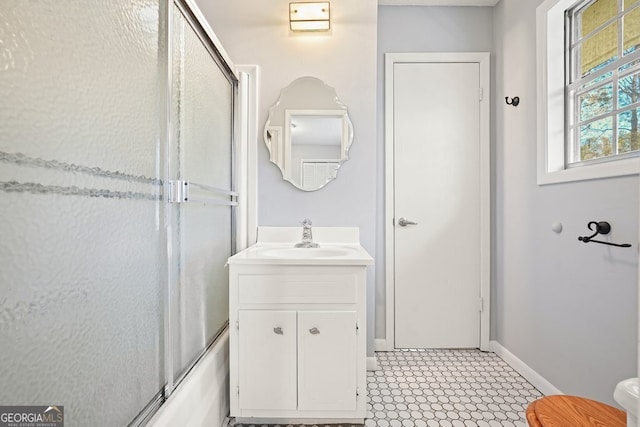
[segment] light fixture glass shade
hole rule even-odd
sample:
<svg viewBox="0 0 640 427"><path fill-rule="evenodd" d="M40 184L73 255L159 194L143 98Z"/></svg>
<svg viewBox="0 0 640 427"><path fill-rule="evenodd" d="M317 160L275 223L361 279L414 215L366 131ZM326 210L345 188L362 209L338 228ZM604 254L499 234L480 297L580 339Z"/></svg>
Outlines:
<svg viewBox="0 0 640 427"><path fill-rule="evenodd" d="M330 2L307 2L305 3L290 3L290 29L293 31L326 31L330 29Z"/></svg>

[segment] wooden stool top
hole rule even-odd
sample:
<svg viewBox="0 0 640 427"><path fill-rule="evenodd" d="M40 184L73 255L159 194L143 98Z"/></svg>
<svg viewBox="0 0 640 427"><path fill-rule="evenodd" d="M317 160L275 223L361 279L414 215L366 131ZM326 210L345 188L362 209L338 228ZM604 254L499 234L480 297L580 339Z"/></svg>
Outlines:
<svg viewBox="0 0 640 427"><path fill-rule="evenodd" d="M564 395L553 395L544 397L533 402L527 407L526 416L530 427L589 427L593 426L604 427L626 427L626 412L603 403L581 397Z"/></svg>

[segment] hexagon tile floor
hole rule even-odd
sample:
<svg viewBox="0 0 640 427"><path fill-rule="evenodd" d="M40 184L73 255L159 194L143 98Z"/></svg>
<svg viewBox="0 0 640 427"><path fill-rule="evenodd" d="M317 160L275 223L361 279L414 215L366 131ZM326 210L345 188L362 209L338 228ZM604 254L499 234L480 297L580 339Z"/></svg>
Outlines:
<svg viewBox="0 0 640 427"><path fill-rule="evenodd" d="M525 410L529 403L543 395L497 355L477 350L423 350L407 349L388 352L377 352L378 371L367 372L368 401L365 427L526 427ZM363 427L337 424L327 425L319 424L312 427ZM232 424L236 427L268 427L257 424ZM277 425L272 427L297 427L297 425Z"/></svg>
<svg viewBox="0 0 640 427"><path fill-rule="evenodd" d="M497 355L476 350L418 350L408 349L388 352L377 352L378 371L367 372L367 383L369 399L365 427L486 427L511 426L526 427L525 409L530 402L543 395Z"/></svg>

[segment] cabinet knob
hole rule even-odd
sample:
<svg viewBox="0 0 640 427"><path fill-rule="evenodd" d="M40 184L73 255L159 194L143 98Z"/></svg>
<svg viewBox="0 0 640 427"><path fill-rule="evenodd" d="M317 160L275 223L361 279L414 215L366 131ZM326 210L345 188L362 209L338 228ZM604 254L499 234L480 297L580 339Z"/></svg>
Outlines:
<svg viewBox="0 0 640 427"><path fill-rule="evenodd" d="M275 327L273 330L275 334L282 335L283 335L283 331L281 327Z"/></svg>
<svg viewBox="0 0 640 427"><path fill-rule="evenodd" d="M320 333L320 332L318 328L314 327L310 329L309 328L309 332L313 335L321 334Z"/></svg>

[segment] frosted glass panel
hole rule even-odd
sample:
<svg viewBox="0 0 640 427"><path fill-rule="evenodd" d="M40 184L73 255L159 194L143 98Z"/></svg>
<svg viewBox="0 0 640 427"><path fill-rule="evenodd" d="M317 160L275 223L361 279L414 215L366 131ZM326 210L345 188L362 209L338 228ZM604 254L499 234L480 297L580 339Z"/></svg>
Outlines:
<svg viewBox="0 0 640 427"><path fill-rule="evenodd" d="M230 200L228 195L190 186L190 196L195 200L209 200L205 202L190 201L179 206L179 245L180 249L179 278L174 293L180 299L177 303L179 312L174 339L174 371L177 376L199 355L223 327L228 319L228 271L224 266L232 251L232 207L216 204ZM176 7L174 11L174 107L176 122L174 138L179 144L179 179L227 190L231 190L232 136L232 113L233 87L194 30Z"/></svg>
<svg viewBox="0 0 640 427"><path fill-rule="evenodd" d="M156 149L158 122L157 98L158 74L158 1L140 0L122 0L94 3L54 0L29 1L17 0L2 0L0 11L0 75L2 82L0 86L1 111L5 120L0 128L0 145L6 149L8 143L16 144L25 155L139 175L148 176L156 172Z"/></svg>
<svg viewBox="0 0 640 427"><path fill-rule="evenodd" d="M164 386L162 293L166 285L166 243L164 237L160 154L165 150L159 144L158 1L113 0L108 2L78 2L67 0L3 0L0 9L0 199L0 343L0 402L4 405L64 405L66 426L127 425Z"/></svg>

